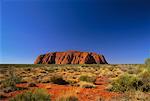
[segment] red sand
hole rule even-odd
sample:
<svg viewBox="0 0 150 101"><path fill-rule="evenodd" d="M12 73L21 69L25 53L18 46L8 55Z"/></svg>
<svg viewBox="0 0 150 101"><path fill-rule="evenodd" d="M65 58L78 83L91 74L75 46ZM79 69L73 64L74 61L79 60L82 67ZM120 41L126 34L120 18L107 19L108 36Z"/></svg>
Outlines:
<svg viewBox="0 0 150 101"><path fill-rule="evenodd" d="M103 97L105 99L111 99L111 97L117 96L121 95L119 94L114 92L110 92L106 90L106 85L108 84L101 85L97 85L97 87L95 88L85 88L75 87L67 85L59 85L47 83L48 84L37 84L37 87L34 88L43 88L47 89L49 93L51 96L52 101L56 101L54 100L59 96L61 96L63 90L64 91L66 92L72 90L72 89L76 90L74 89L78 89L78 91L77 95L79 99L79 101L96 101L96 99L100 98L98 97ZM10 98L25 91L25 90L23 91L17 91L6 94L7 97L9 97L6 99L1 101L8 101L8 99L9 98ZM28 87L28 84L26 83L24 84L18 84L15 86L20 87Z"/></svg>

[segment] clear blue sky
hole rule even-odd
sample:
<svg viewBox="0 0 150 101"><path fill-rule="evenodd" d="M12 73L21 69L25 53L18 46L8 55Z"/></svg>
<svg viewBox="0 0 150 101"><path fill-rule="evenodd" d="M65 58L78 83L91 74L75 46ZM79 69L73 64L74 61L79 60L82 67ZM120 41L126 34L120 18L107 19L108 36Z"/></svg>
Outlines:
<svg viewBox="0 0 150 101"><path fill-rule="evenodd" d="M0 3L1 24L0 41L0 63L33 63L35 59L39 54L43 54L47 52L72 50L87 51L96 52L104 55L109 63L144 63L145 58L150 57L150 0L2 0Z"/></svg>

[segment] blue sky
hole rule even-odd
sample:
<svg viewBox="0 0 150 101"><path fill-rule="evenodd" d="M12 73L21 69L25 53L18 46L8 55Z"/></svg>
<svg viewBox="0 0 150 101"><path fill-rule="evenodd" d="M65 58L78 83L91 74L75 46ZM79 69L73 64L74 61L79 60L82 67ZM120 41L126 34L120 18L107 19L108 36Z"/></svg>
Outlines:
<svg viewBox="0 0 150 101"><path fill-rule="evenodd" d="M1 18L0 47L0 63L33 63L35 59L39 54L43 54L47 52L72 50L87 51L96 52L104 55L109 63L115 64L130 63L143 63L146 58L150 57L150 1L146 0L71 0L73 1L67 0L1 0Z"/></svg>

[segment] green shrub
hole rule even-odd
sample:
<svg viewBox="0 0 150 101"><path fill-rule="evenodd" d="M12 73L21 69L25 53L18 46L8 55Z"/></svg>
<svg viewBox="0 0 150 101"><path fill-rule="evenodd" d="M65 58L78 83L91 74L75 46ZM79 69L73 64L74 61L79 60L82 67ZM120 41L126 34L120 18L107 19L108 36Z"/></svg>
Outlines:
<svg viewBox="0 0 150 101"><path fill-rule="evenodd" d="M145 60L145 64L146 64L150 65L150 58L149 58Z"/></svg>
<svg viewBox="0 0 150 101"><path fill-rule="evenodd" d="M146 69L145 68L144 72L143 72L139 75L138 76L127 74L125 74L121 76L116 80L112 82L112 87L109 89L112 91L119 91L123 92L131 90L135 90L137 91L139 90L145 92L149 92L150 90L150 72Z"/></svg>
<svg viewBox="0 0 150 101"><path fill-rule="evenodd" d="M70 84L68 82L64 80L61 76L54 76L51 78L51 82L55 84L63 85Z"/></svg>
<svg viewBox="0 0 150 101"><path fill-rule="evenodd" d="M80 79L80 81L93 82L95 82L96 78L94 77L93 77L86 75L81 75L79 79Z"/></svg>
<svg viewBox="0 0 150 101"><path fill-rule="evenodd" d="M125 74L121 76L116 80L112 82L112 87L109 89L112 91L119 91L123 92L131 90L138 90L143 84L141 80L136 76L131 75L127 74Z"/></svg>
<svg viewBox="0 0 150 101"><path fill-rule="evenodd" d="M146 70L148 71L144 71L139 77L139 79L140 77L143 84L141 88L141 90L145 92L149 92L150 90L150 71Z"/></svg>
<svg viewBox="0 0 150 101"><path fill-rule="evenodd" d="M2 82L2 87L4 88L4 92L10 92L13 91L18 90L21 88L17 88L16 85L16 84L21 82L22 78L19 77L15 75L14 71L12 70L10 70L9 73L9 77L3 81Z"/></svg>
<svg viewBox="0 0 150 101"><path fill-rule="evenodd" d="M15 87L17 83L20 83L21 82L21 78L15 75L14 71L12 70L10 70L9 73L9 77L2 82L3 87Z"/></svg>
<svg viewBox="0 0 150 101"><path fill-rule="evenodd" d="M16 85L16 84L21 82L21 78L16 76L10 76L10 77L2 82L4 88L5 87L15 87Z"/></svg>
<svg viewBox="0 0 150 101"><path fill-rule="evenodd" d="M66 101L78 101L78 98L75 96L71 96L67 98L66 97Z"/></svg>
<svg viewBox="0 0 150 101"><path fill-rule="evenodd" d="M62 97L55 101L78 101L78 98L75 96L65 96L67 97Z"/></svg>
<svg viewBox="0 0 150 101"><path fill-rule="evenodd" d="M33 91L34 92L29 91L18 95L11 99L9 100L12 101L51 101L50 96L46 90L44 89L37 89Z"/></svg>

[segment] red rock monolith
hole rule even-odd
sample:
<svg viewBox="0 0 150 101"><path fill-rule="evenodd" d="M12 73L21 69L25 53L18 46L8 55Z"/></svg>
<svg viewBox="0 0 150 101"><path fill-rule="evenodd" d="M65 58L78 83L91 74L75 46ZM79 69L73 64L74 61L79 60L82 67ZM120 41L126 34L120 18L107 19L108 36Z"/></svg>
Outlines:
<svg viewBox="0 0 150 101"><path fill-rule="evenodd" d="M60 52L52 52L41 55L38 56L35 61L34 64L107 64L107 61L106 61L104 56L96 53L90 52L83 52L71 50L70 51Z"/></svg>

